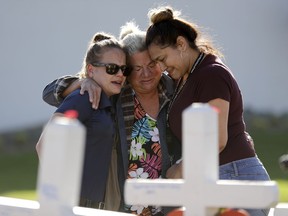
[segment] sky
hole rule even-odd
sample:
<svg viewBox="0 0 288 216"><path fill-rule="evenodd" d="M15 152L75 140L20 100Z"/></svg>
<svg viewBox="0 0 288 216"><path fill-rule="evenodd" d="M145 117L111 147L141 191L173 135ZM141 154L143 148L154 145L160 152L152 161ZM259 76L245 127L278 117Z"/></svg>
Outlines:
<svg viewBox="0 0 288 216"><path fill-rule="evenodd" d="M147 13L149 9L162 5L169 5L181 11L183 16L190 21L195 22L206 34L210 35L216 46L220 47L225 57L225 62L231 69L241 88L245 108L251 108L257 111L267 111L275 113L288 112L287 84L288 76L288 0L282 0L223 0L219 1L211 0L193 1L189 0L165 1L140 1L126 0L118 1L74 0L24 0L0 0L0 70L1 110L0 132L17 128L31 126L47 121L56 108L47 105L42 99L42 92L45 86L55 78L68 74L75 74L80 70L82 61L89 41L93 34L98 31L103 31L119 36L120 26L133 19L142 30L146 30L149 24Z"/></svg>

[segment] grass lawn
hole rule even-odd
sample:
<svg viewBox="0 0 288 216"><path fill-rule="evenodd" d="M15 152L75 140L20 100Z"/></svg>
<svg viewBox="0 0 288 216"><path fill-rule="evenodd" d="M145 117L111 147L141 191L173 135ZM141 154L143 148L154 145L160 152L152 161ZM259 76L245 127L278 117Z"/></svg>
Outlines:
<svg viewBox="0 0 288 216"><path fill-rule="evenodd" d="M272 180L277 181L280 189L280 202L288 202L288 171L285 172L280 169L279 164L279 157L285 154L288 154L288 133L285 131L280 131L254 130L250 133L254 140L256 152L266 168Z"/></svg>
<svg viewBox="0 0 288 216"><path fill-rule="evenodd" d="M288 182L288 172L285 172L280 169L279 164L279 157L285 154L288 154L288 135L287 131L280 132L274 131L258 130L254 130L250 133L254 140L256 152L266 168L272 179L281 179L285 180L285 178Z"/></svg>
<svg viewBox="0 0 288 216"><path fill-rule="evenodd" d="M37 157L36 153L31 153L11 155L6 155L0 154L0 196L7 196L19 198L32 199L36 199L36 194L35 192L37 179L38 161Z"/></svg>
<svg viewBox="0 0 288 216"><path fill-rule="evenodd" d="M281 180L283 179L278 180L276 179L277 182L280 189L280 196L279 198L280 202L284 202L288 203L288 180Z"/></svg>

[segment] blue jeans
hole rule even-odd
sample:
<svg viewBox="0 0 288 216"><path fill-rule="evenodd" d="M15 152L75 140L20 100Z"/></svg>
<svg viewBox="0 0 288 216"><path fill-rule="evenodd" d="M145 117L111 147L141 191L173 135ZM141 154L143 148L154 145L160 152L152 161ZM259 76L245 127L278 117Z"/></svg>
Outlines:
<svg viewBox="0 0 288 216"><path fill-rule="evenodd" d="M267 181L271 180L265 168L262 163L257 156L249 158L248 158L235 161L222 165L219 168L219 178L223 180L246 180ZM267 216L269 212L269 209L244 209L249 212L250 216Z"/></svg>

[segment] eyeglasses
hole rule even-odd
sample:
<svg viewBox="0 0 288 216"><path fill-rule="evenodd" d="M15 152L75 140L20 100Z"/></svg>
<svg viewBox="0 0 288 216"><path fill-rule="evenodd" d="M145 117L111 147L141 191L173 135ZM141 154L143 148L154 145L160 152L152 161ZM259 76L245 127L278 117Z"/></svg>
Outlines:
<svg viewBox="0 0 288 216"><path fill-rule="evenodd" d="M91 63L92 66L97 67L106 67L106 73L112 75L114 75L118 73L118 72L120 68L124 76L129 76L129 75L131 71L128 67L129 66L125 65L120 66L116 64L112 63Z"/></svg>

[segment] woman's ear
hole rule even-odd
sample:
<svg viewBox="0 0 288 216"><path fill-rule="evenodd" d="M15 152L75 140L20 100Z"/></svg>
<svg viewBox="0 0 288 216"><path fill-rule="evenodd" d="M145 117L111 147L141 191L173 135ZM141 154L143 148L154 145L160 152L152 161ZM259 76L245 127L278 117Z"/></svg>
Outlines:
<svg viewBox="0 0 288 216"><path fill-rule="evenodd" d="M87 76L90 78L94 77L93 76L93 66L90 64L88 64L86 68L87 68Z"/></svg>
<svg viewBox="0 0 288 216"><path fill-rule="evenodd" d="M188 46L187 41L183 36L178 36L176 42L177 46L177 50L178 49L181 51L185 51L187 48L187 44Z"/></svg>

